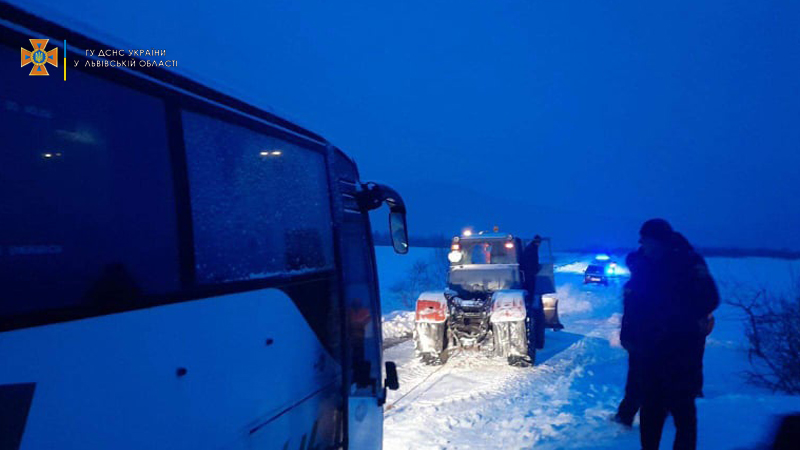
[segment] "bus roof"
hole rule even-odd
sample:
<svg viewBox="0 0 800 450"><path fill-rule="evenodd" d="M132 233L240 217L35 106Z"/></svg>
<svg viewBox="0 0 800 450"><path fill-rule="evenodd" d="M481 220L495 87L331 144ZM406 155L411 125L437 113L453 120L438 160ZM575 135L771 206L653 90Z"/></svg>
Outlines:
<svg viewBox="0 0 800 450"><path fill-rule="evenodd" d="M296 134L326 145L330 144L325 138L284 118L254 106L234 97L202 84L183 75L158 67L141 67L137 66L137 71L122 68L116 69L157 81L169 88L183 91L268 122ZM13 5L0 1L0 25L11 24L12 28L16 25L25 28L45 37L56 38L68 41L71 47L81 50L103 48L107 48L107 43L102 43L83 34L64 27ZM129 58L138 61L142 59L131 55Z"/></svg>

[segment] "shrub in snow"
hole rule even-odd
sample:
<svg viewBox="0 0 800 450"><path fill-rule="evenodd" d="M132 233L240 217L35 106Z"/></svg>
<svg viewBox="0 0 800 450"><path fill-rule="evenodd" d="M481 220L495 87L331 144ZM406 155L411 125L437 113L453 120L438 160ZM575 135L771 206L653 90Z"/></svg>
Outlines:
<svg viewBox="0 0 800 450"><path fill-rule="evenodd" d="M728 302L745 312L746 331L749 347L749 357L752 369L747 375L753 383L767 387L775 391L780 391L791 394L800 394L800 289L796 289L792 295L774 297L767 294L764 289Z"/></svg>
<svg viewBox="0 0 800 450"><path fill-rule="evenodd" d="M432 290L441 289L445 286L449 263L447 257L447 249L443 248L436 248L432 255L424 259L419 259L413 263L407 274L399 281L390 287L390 291L403 306L409 309L414 309L416 300L420 293L427 290Z"/></svg>

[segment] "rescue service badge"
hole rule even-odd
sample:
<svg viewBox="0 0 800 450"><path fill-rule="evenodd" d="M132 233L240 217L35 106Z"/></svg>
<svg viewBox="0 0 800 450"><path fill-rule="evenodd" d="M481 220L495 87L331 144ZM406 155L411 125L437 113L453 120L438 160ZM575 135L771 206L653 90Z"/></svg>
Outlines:
<svg viewBox="0 0 800 450"><path fill-rule="evenodd" d="M21 48L21 68L29 64L33 64L29 76L44 76L49 75L45 64L49 64L58 67L58 47L46 52L47 43L50 39L29 39L33 47L33 51L26 50L25 48Z"/></svg>

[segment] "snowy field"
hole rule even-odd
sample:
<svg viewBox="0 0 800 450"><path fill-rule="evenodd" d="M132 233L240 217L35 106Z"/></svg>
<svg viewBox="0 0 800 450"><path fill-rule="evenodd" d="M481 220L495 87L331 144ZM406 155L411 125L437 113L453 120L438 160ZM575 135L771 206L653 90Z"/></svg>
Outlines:
<svg viewBox="0 0 800 450"><path fill-rule="evenodd" d="M545 348L537 353L536 367L524 369L509 367L504 361L477 354L456 353L443 367L423 366L414 356L413 343L406 339L413 325L413 315L393 298L390 287L405 275L413 260L431 257L432 249L414 249L405 257L395 255L389 248L380 247L376 249L383 300L385 338L391 345L385 352L385 360L397 362L401 385L400 390L390 393L385 412L384 447L389 450L410 449L639 449L638 418L631 432L610 421L623 394L627 360L618 338L621 310L620 285L586 287L582 283L582 272L591 258L585 255L557 254L557 282L561 319L566 328L560 332L548 331ZM778 395L745 383L743 373L748 366L741 314L724 304L716 313L716 328L708 340L705 363L705 398L698 400L699 449L756 449L770 434L776 415L800 410L800 397ZM800 263L766 258L709 258L708 263L721 288L723 301L759 288L766 288L773 292L788 292L800 274ZM661 448L671 448L675 428L668 419Z"/></svg>

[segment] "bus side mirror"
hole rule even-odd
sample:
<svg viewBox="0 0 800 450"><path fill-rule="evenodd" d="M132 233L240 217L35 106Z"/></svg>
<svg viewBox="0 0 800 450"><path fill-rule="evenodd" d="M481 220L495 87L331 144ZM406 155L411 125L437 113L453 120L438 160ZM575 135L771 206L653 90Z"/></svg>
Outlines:
<svg viewBox="0 0 800 450"><path fill-rule="evenodd" d="M406 210L405 205L400 195L394 190L388 186L370 182L362 185L357 197L361 209L365 211L370 211L381 207L384 203L388 206L390 211L389 220L390 233L394 249L397 253L404 254L408 253L409 248L406 218Z"/></svg>
<svg viewBox="0 0 800 450"><path fill-rule="evenodd" d="M406 216L404 212L395 211L391 211L389 217L389 224L393 247L396 252L400 254L407 254L409 249L406 221Z"/></svg>
<svg viewBox="0 0 800 450"><path fill-rule="evenodd" d="M396 365L394 362L385 362L386 375L385 386L391 390L395 390L399 389L399 380Z"/></svg>

